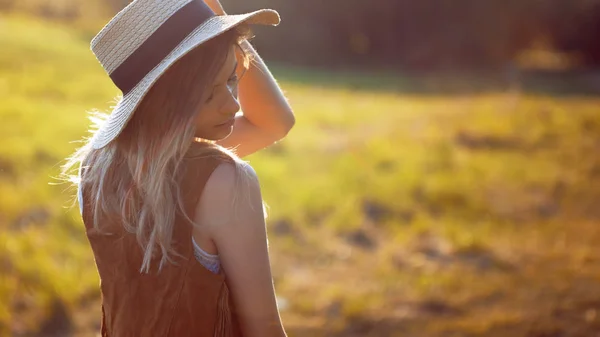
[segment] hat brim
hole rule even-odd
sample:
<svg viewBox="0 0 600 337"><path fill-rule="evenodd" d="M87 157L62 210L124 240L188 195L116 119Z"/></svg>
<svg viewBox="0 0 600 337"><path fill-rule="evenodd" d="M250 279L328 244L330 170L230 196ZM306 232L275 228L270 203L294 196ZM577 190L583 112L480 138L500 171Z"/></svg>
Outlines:
<svg viewBox="0 0 600 337"><path fill-rule="evenodd" d="M131 91L124 95L114 108L112 112L107 119L97 131L92 138L91 143L92 148L99 149L107 145L119 135L145 96L160 77L164 73L176 62L192 50L203 43L241 24L247 24L270 25L275 26L279 24L280 18L276 11L268 9L263 9L244 14L215 16L209 19L197 28L191 33L166 57L135 86Z"/></svg>

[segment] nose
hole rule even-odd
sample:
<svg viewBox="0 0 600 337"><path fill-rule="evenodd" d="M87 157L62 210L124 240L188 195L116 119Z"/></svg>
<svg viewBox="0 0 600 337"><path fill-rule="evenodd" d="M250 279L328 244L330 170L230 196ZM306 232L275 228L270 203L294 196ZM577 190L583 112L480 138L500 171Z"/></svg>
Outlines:
<svg viewBox="0 0 600 337"><path fill-rule="evenodd" d="M240 111L241 107L237 99L231 96L230 96L226 103L221 107L221 113L228 116L232 116L236 114L239 110Z"/></svg>
<svg viewBox="0 0 600 337"><path fill-rule="evenodd" d="M237 95L237 85L236 88L231 88L234 90L230 90L230 93L226 102L222 107L222 112L227 115L233 115L239 111L240 111L241 107L238 100Z"/></svg>

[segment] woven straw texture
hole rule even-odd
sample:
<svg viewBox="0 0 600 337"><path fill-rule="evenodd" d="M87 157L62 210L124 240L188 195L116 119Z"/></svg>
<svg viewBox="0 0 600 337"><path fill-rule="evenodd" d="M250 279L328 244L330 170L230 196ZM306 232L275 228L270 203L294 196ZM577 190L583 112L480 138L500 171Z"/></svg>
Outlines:
<svg viewBox="0 0 600 337"><path fill-rule="evenodd" d="M171 16L181 8L192 0L173 0L169 1L153 0L139 0L132 2L115 16L96 36L91 43L91 48L97 58L109 74L111 73L128 57Z"/></svg>
<svg viewBox="0 0 600 337"><path fill-rule="evenodd" d="M267 9L262 9L249 13L243 14L218 16L211 18L198 27L183 40L180 44L137 84L135 88L121 98L108 118L92 137L91 146L96 149L104 147L119 135L139 104L151 87L170 66L200 44L242 23L252 24L275 25L279 24L279 16L277 12ZM123 62L163 23L180 8L190 2L183 0L162 1L158 0L136 0L114 17L100 32L92 41L92 50L109 75L113 71Z"/></svg>

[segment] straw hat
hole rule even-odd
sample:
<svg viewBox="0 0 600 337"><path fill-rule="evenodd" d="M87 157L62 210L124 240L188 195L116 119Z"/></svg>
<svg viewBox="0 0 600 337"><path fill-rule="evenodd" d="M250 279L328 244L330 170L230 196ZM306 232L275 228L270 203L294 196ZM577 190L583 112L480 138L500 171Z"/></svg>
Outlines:
<svg viewBox="0 0 600 337"><path fill-rule="evenodd" d="M117 104L107 120L92 137L91 146L96 149L102 148L118 136L149 89L166 70L178 60L199 45L242 23L277 26L281 20L275 10L263 9L244 14L218 16L201 0L135 0L114 17L92 40L91 48L96 57L115 84L123 92L123 97Z"/></svg>

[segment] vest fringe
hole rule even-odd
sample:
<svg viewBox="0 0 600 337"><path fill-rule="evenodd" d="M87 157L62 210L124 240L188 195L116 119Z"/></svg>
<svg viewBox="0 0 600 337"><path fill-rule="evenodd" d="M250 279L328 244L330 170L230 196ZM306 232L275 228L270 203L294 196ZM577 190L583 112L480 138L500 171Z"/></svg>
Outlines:
<svg viewBox="0 0 600 337"><path fill-rule="evenodd" d="M216 324L214 337L228 337L232 336L232 330L231 313L229 303L229 290L227 285L223 282L223 286L219 296L217 311Z"/></svg>
<svg viewBox="0 0 600 337"><path fill-rule="evenodd" d="M105 314L104 305L102 305L101 310L101 337L108 337Z"/></svg>

